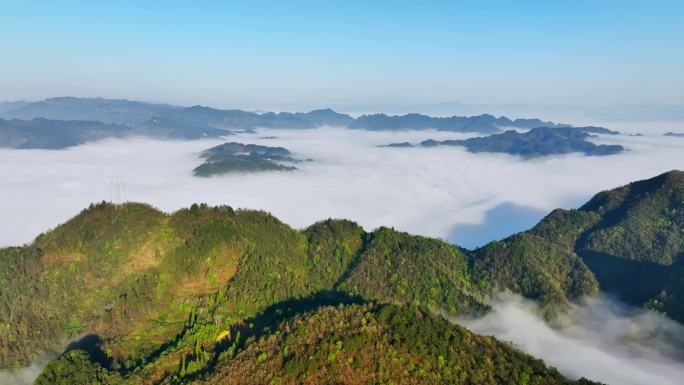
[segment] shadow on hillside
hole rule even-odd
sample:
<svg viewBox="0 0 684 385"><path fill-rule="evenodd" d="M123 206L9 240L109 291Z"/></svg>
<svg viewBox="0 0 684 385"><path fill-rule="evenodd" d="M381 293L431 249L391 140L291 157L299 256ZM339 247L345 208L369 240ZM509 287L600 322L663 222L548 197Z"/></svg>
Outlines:
<svg viewBox="0 0 684 385"><path fill-rule="evenodd" d="M672 270L677 271L681 270L647 261L637 261L598 252L592 252L584 250L578 250L578 252L591 271L595 274L601 285L601 289L621 300L635 306L642 306L645 301L656 296L661 292L663 283L668 282L667 275Z"/></svg>
<svg viewBox="0 0 684 385"><path fill-rule="evenodd" d="M96 334L87 334L82 336L78 339L68 344L63 353L67 353L74 350L84 350L89 356L90 361L100 364L103 368L110 368L112 364L112 359L102 350L102 338Z"/></svg>
<svg viewBox="0 0 684 385"><path fill-rule="evenodd" d="M502 239L521 231L528 230L539 222L547 213L536 208L516 204L512 202L504 202L489 210L485 214L485 218L483 222L479 224L459 224L452 228L448 236L448 241L462 247L469 249L473 249L484 245L492 241Z"/></svg>
<svg viewBox="0 0 684 385"><path fill-rule="evenodd" d="M230 334L231 338L217 343L214 348L214 354L212 359L204 369L190 376L186 376L184 379L191 380L200 378L215 367L223 353L227 352L231 355L237 354L239 350L243 349L250 343L257 340L263 336L272 333L279 324L297 315L313 311L321 307L354 304L361 304L367 302L362 297L331 290L322 290L307 297L285 300L270 306L258 315L247 319L230 327Z"/></svg>

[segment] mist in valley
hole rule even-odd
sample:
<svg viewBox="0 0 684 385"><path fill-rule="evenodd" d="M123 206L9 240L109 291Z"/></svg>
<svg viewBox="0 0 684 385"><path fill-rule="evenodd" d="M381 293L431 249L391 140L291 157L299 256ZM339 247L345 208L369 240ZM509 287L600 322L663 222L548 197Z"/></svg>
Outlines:
<svg viewBox="0 0 684 385"><path fill-rule="evenodd" d="M535 303L517 296L502 295L492 302L493 311L481 318L472 320L458 319L454 320L479 334L495 336L534 356L542 359L565 375L576 379L582 377L615 385L645 385L649 384L678 385L684 377L684 326L660 314L630 307L606 296L587 298L572 306L553 323L559 323L552 327L540 316Z"/></svg>
<svg viewBox="0 0 684 385"><path fill-rule="evenodd" d="M315 130L281 130L265 129L228 137L222 140L162 141L143 138L112 139L62 150L0 150L0 209L6 219L0 223L0 246L28 243L39 234L64 222L91 203L109 199L145 202L168 212L202 201L212 205L227 204L233 207L265 210L298 229L328 217L353 219L369 231L382 225L413 233L440 238L472 248L529 228L553 208L576 208L599 191L682 167L681 147L684 141L655 134L640 137L624 135L593 138L596 143L621 144L628 150L618 155L591 157L575 154L525 160L504 154L473 154L460 147L412 148L378 147L392 142L419 142L426 139L463 139L470 135L431 131L376 132L329 127ZM544 360L570 377L582 376L612 384L677 384L684 375L681 341L670 336L684 336L683 326L654 314L635 311L603 297L575 305L560 328L552 328L539 317L533 304L516 297L505 297L493 303L494 312L478 320L457 320L476 332L495 335ZM236 174L206 178L193 177L192 169L202 163L200 151L227 141L286 147L299 159L312 159L296 164L297 171ZM44 357L16 373L0 373L0 384L24 385L30 383L47 361ZM112 182L126 186L112 189Z"/></svg>
<svg viewBox="0 0 684 385"><path fill-rule="evenodd" d="M527 228L552 209L578 207L598 191L656 175L681 166L681 140L657 135L643 137L605 136L593 141L623 144L628 151L614 156L591 157L575 154L526 160L503 154L473 154L460 147L412 148L382 148L377 146L395 142L419 142L429 138L442 140L464 138L469 135L432 131L375 132L337 128L325 128L314 130L261 130L257 133L232 136L224 140L162 141L140 138L112 139L62 150L0 150L0 177L4 184L0 192L0 209L8 220L0 223L0 246L29 243L36 235L65 221L93 202L112 199L145 202L169 212L200 202L269 211L288 224L300 229L327 217L353 219L369 230L383 225L417 234L441 238L473 247ZM296 164L298 171L236 174L206 178L192 177L192 169L202 163L197 153L225 141L287 147L297 158L313 160ZM112 181L125 184L125 192L112 192Z"/></svg>

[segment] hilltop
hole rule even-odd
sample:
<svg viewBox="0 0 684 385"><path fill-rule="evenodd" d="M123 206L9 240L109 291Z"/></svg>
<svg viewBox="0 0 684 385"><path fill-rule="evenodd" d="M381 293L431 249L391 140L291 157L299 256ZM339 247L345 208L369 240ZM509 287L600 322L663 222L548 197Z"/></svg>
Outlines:
<svg viewBox="0 0 684 385"><path fill-rule="evenodd" d="M540 222L531 232L577 253L595 274L603 289L632 304L663 312L680 322L684 322L684 171L671 171L650 179L634 182L619 188L599 193L577 210L556 210Z"/></svg>
<svg viewBox="0 0 684 385"><path fill-rule="evenodd" d="M385 227L369 233L352 221L328 219L296 231L265 212L196 205L168 215L144 204L94 204L69 221L41 235L30 245L0 250L0 323L8 326L0 330L0 367L27 364L35 354L67 338L88 335L47 367L40 383L72 383L78 375L104 383L175 383L201 380L210 383L266 383L276 377L289 384L304 380L315 384L354 379L424 383L469 379L473 383L570 383L551 368L492 338L478 336L447 322L440 314L478 316L489 310L488 300L499 291L511 291L538 302L547 318L560 317L569 302L605 289L632 303L684 320L682 266L684 215L684 172L675 171L598 194L578 210L555 210L530 230L472 251L435 239L411 235Z"/></svg>
<svg viewBox="0 0 684 385"><path fill-rule="evenodd" d="M200 177L240 172L277 171L289 171L296 170L296 167L282 163L293 164L300 161L294 158L288 149L281 147L274 147L251 144L245 144L234 142L228 142L203 151L199 155L200 158L204 159L204 163L194 169L193 174Z"/></svg>
<svg viewBox="0 0 684 385"><path fill-rule="evenodd" d="M247 335L260 336L262 328L250 325L269 324L326 304L379 302L414 306L431 311L446 311L452 314L480 314L488 309L489 286L471 271L471 257L467 251L438 240L411 235L386 228L367 233L355 223L342 220L328 220L317 223L302 231L296 231L265 212L234 210L228 207L195 206L169 215L142 204L115 205L104 203L90 207L66 223L40 236L29 246L0 250L0 281L7 289L0 292L0 323L11 325L3 331L0 346L3 367L25 363L36 353L66 338L88 333L97 336L97 356L107 357L99 365L131 376L146 366L146 376L178 376L191 378L210 369L224 350L223 336L233 336L225 342L241 348ZM553 287L553 279L539 288L563 303L579 293ZM516 288L526 279L522 276L492 286ZM596 287L590 285L585 294L592 294ZM183 373L177 370L182 359Z"/></svg>

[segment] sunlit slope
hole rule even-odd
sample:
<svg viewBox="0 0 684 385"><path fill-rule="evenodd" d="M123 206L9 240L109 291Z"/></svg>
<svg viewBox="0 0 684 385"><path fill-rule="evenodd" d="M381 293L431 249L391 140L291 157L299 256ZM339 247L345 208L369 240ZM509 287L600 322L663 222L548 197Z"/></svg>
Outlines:
<svg viewBox="0 0 684 385"><path fill-rule="evenodd" d="M479 312L485 309L484 305L485 295L472 281L468 263L468 255L461 249L435 239L411 235L386 228L381 228L368 235L366 246L356 262L341 281L337 289L359 295L366 299L397 303L408 303L429 309L442 310L455 314Z"/></svg>
<svg viewBox="0 0 684 385"><path fill-rule="evenodd" d="M333 306L323 306L315 310L300 313L286 320L268 326L258 339L249 338L239 350L230 349L204 371L192 376L181 377L188 368L187 360L198 354L194 351L185 352L179 364L179 373L161 379L156 383L231 384L374 384L378 383L419 384L465 383L470 384L545 384L595 384L589 380L570 381L542 362L490 337L479 336L432 313L412 306L352 304ZM144 371L134 373L124 378L119 374L91 361L84 351L74 350L51 362L37 380L36 385L109 384L134 384L150 382L150 376Z"/></svg>
<svg viewBox="0 0 684 385"><path fill-rule="evenodd" d="M529 232L535 234L578 254L596 275L603 289L616 294L621 298L638 306L643 306L661 311L682 322L684 318L684 172L672 171L647 180L635 182L619 188L599 193L578 210L555 210Z"/></svg>
<svg viewBox="0 0 684 385"><path fill-rule="evenodd" d="M533 234L521 233L500 241L491 243L473 252L472 275L482 288L492 292L509 290L538 301L544 310L551 315L564 308L568 301L586 295L598 294L599 285L594 275L585 264L573 251Z"/></svg>
<svg viewBox="0 0 684 385"><path fill-rule="evenodd" d="M495 290L506 288L525 294L525 275L512 270L503 277L482 277L472 271L473 257L466 251L438 240L411 235L386 228L368 233L351 221L328 220L317 223L302 231L294 230L265 212L234 210L228 207L195 206L169 215L142 204L115 205L103 203L91 206L66 223L38 237L34 243L25 247L4 249L0 253L0 278L2 282L0 322L4 325L0 345L2 367L20 366L29 362L38 353L70 338L92 333L101 339L101 348L110 366L128 373L155 361L161 365L153 369L159 375L177 371L179 352L190 346L204 352L189 360L197 361L187 373L204 368L217 355L220 336L272 308L287 309L288 302L309 298L313 302L338 301L341 295L349 300L402 304L407 303L427 309L457 314L481 312L487 308L485 302ZM532 295L559 298L554 285L541 285ZM574 267L552 273L563 275L554 279L566 282Z"/></svg>
<svg viewBox="0 0 684 385"><path fill-rule="evenodd" d="M245 375L281 375L289 364L287 353L262 355L257 346L285 348L279 338L323 307L337 305L371 306L352 325L381 304L394 304L400 313L408 306L426 314L477 314L488 310L487 301L498 291L513 291L538 302L551 318L571 300L607 289L636 304L662 311L681 321L684 315L682 252L684 181L681 172L672 172L599 194L579 210L555 210L532 229L470 252L438 240L382 228L368 233L351 220L326 220L297 231L265 212L198 205L168 215L144 204L94 204L66 223L37 237L29 246L0 249L0 364L4 368L25 365L43 351L72 339L89 353L72 352L50 365L52 373L68 382L81 364L92 369L93 376L137 383L182 382L200 379L221 379L224 372L258 350L257 363L243 368ZM328 381L355 368L342 365L328 372L327 361L313 361L304 371L284 373L294 382L304 374L313 381ZM380 363L388 357L375 355L395 349L382 332L373 344L383 349L356 352ZM402 344L399 362L434 370L433 363L407 353L414 344ZM391 379L399 372L365 371L364 378ZM330 346L313 338L306 349L326 349ZM348 332L343 321L334 325L338 337ZM343 320L357 308L353 306L338 311ZM314 370L330 377L308 377ZM268 374L257 364L273 365Z"/></svg>
<svg viewBox="0 0 684 385"><path fill-rule="evenodd" d="M334 307L324 307L314 312L296 316L277 326L277 332L266 335L233 357L220 362L207 378L197 382L205 384L266 384L270 383L291 384L368 384L379 383L424 384L460 383L481 384L569 384L574 382L566 380L554 369L548 367L541 361L524 354L490 337L481 337L426 311L413 307L362 305L349 305Z"/></svg>

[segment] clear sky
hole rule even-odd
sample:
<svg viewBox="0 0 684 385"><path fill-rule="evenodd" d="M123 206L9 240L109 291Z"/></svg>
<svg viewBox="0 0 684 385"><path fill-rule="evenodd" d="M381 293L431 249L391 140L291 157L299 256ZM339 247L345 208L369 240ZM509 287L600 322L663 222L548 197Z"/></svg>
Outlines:
<svg viewBox="0 0 684 385"><path fill-rule="evenodd" d="M1 0L0 5L0 100L33 99L62 95L119 97L186 104L206 104L224 107L269 108L307 106L442 102L601 105L662 105L684 104L684 1L349 1L53 1Z"/></svg>

